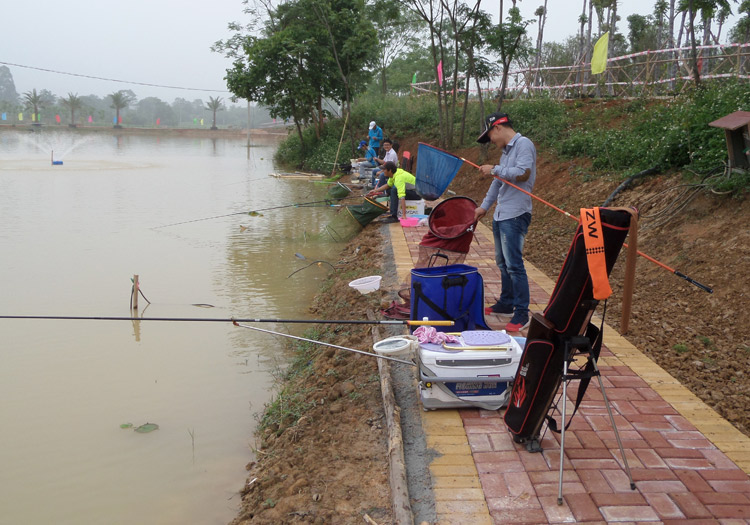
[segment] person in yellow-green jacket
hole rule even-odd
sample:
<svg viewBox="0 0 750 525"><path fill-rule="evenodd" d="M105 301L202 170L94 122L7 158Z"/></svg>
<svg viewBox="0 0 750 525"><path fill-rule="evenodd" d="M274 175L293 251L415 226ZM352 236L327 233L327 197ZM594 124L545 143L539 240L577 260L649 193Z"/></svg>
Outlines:
<svg viewBox="0 0 750 525"><path fill-rule="evenodd" d="M395 163L391 162L386 162L383 166L384 175L387 177L385 184L380 184L367 194L373 196L385 190L389 195L390 199L390 217L383 222L394 222L398 220L398 212L400 211L402 217L406 217L406 200L419 200L420 196L415 190L416 180L415 176L403 169L397 167Z"/></svg>

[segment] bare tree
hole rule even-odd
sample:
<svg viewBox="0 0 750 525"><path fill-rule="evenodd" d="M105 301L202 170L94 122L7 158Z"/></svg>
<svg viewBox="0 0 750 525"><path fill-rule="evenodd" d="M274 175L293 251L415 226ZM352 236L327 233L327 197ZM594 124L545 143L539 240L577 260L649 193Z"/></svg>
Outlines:
<svg viewBox="0 0 750 525"><path fill-rule="evenodd" d="M446 118L444 114L443 90L441 80L438 73L438 66L442 61L444 53L442 39L442 31L444 23L444 14L442 5L439 0L407 0L409 7L420 17L425 21L429 29L430 39L430 49L433 61L433 68L436 87L436 91L438 106L440 141L441 146L445 148L447 139L446 126Z"/></svg>
<svg viewBox="0 0 750 525"><path fill-rule="evenodd" d="M539 25L538 30L536 47L535 76L535 80L534 84L538 87L541 83L541 78L539 71L541 61L543 37L544 29L546 21L547 7L547 0L544 0L544 5L537 8L534 15L537 16Z"/></svg>

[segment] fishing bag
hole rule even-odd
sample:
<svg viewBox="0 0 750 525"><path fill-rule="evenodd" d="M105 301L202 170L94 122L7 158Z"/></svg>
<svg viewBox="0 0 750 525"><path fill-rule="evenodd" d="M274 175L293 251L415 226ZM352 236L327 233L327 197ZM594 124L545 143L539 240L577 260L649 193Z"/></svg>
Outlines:
<svg viewBox="0 0 750 525"><path fill-rule="evenodd" d="M470 330L489 330L484 318L484 286L482 277L477 268L462 264L449 265L424 268L415 268L411 270L410 316L411 320L421 320L426 317L432 320L453 320L456 324L446 327L436 327L438 331L459 332Z"/></svg>
<svg viewBox="0 0 750 525"><path fill-rule="evenodd" d="M599 302L594 296L594 287L589 266L583 226L579 225L544 314L533 313L525 346L510 396L510 400L504 419L516 442L522 443L527 442L538 448L538 441L543 423L547 421L552 431L557 431L557 425L549 413L562 378L564 359L571 360L576 350L583 347L594 361L598 358L602 343L602 329L589 322ZM635 219L631 210L599 208L601 237L607 276L609 275ZM583 378L579 386L573 415L583 397L590 380L586 375L593 367L589 361L581 372Z"/></svg>

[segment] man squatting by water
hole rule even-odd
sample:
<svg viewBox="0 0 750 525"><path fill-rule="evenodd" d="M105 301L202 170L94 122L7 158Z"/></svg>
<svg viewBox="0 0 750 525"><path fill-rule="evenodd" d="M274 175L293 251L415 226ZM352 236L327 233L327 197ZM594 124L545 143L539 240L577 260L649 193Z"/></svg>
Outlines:
<svg viewBox="0 0 750 525"><path fill-rule="evenodd" d="M501 295L495 304L487 310L492 313L512 316L505 328L507 332L517 332L529 325L529 307L530 297L528 279L523 260L524 241L530 224L532 207L531 197L502 182L507 181L531 193L535 182L536 174L536 150L532 141L514 130L509 116L504 113L494 113L485 118L485 130L476 141L480 143L491 142L503 151L498 165L485 164L479 167L481 174L495 176L482 203L475 211L475 220L481 219L492 205L496 204L493 219L493 231L496 263L501 273Z"/></svg>
<svg viewBox="0 0 750 525"><path fill-rule="evenodd" d="M374 196L383 191L387 192L390 198L390 216L382 222L393 222L398 221L398 216L400 211L402 217L406 218L406 200L416 200L420 198L419 194L416 191L416 179L414 175L399 167L394 162L386 162L383 166L384 174L386 178L385 182L379 185L367 194L369 196Z"/></svg>

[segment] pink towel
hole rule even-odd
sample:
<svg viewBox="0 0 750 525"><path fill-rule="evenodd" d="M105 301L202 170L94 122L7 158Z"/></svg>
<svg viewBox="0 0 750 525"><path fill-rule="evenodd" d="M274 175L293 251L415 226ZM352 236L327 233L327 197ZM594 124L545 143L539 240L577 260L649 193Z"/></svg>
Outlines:
<svg viewBox="0 0 750 525"><path fill-rule="evenodd" d="M434 327L428 326L419 326L413 333L417 338L420 343L427 343L440 344L447 342L455 343L460 342L458 338L449 334L442 332L438 332Z"/></svg>

